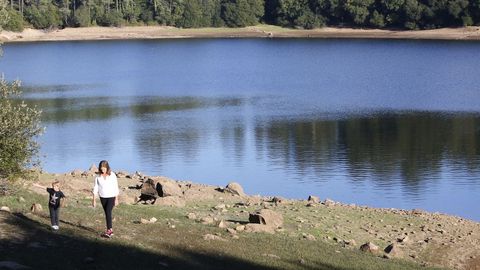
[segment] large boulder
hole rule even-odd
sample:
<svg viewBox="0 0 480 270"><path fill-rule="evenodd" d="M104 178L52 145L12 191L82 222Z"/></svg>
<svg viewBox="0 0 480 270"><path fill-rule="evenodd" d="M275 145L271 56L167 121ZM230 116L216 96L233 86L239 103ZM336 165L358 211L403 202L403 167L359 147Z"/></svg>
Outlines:
<svg viewBox="0 0 480 270"><path fill-rule="evenodd" d="M228 184L224 190L224 192L227 192L232 194L241 196L245 196L245 194L241 185L235 182L232 182Z"/></svg>
<svg viewBox="0 0 480 270"><path fill-rule="evenodd" d="M368 242L360 246L360 250L364 252L377 253L379 251L379 247L374 244L370 242Z"/></svg>
<svg viewBox="0 0 480 270"><path fill-rule="evenodd" d="M156 184L156 189L160 197L176 196L180 196L184 194L183 193L180 187L176 182L163 179L164 180L159 180Z"/></svg>
<svg viewBox="0 0 480 270"><path fill-rule="evenodd" d="M252 223L260 224L268 226L274 228L278 228L283 226L283 216L280 214L272 210L268 209L262 209L260 210L249 214L249 222Z"/></svg>
<svg viewBox="0 0 480 270"><path fill-rule="evenodd" d="M389 245L384 249L384 252L388 254L389 256L394 257L402 257L402 252L398 245L394 243L393 243Z"/></svg>
<svg viewBox="0 0 480 270"><path fill-rule="evenodd" d="M319 197L311 195L308 197L308 202L315 203L320 203L320 201Z"/></svg>

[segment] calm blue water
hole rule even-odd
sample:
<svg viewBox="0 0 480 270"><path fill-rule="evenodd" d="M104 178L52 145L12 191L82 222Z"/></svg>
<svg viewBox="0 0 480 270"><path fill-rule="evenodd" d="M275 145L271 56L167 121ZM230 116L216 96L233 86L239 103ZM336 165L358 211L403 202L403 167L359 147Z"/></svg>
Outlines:
<svg viewBox="0 0 480 270"><path fill-rule="evenodd" d="M6 44L0 68L7 79L22 79L26 100L44 109L43 120L47 130L41 140L43 169L52 172L65 172L78 168L85 169L102 159L108 159L114 168L222 186L233 180L241 183L247 193L305 199L310 195L361 205L409 209L418 208L461 216L479 221L480 157L480 43L470 42L358 40L314 40L208 39L201 40L119 41Z"/></svg>

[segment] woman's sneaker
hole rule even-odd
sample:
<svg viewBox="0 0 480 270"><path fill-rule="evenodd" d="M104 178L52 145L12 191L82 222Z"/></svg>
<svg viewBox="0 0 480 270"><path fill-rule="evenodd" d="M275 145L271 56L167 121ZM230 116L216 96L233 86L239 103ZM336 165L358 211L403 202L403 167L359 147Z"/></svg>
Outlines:
<svg viewBox="0 0 480 270"><path fill-rule="evenodd" d="M107 238L111 238L113 235L113 233L112 229L109 229L102 235Z"/></svg>
<svg viewBox="0 0 480 270"><path fill-rule="evenodd" d="M57 225L53 225L51 226L54 231L55 229L55 231L59 229L59 226Z"/></svg>

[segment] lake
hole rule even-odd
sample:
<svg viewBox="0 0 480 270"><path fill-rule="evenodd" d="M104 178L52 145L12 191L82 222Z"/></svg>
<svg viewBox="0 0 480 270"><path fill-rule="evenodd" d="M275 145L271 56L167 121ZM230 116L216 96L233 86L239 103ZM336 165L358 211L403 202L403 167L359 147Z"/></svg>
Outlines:
<svg viewBox="0 0 480 270"><path fill-rule="evenodd" d="M296 199L306 199L310 194L343 202L376 207L411 209L417 208L480 220L480 147L480 42L306 39L186 39L182 40L73 42L3 44L4 55L0 62L0 69L8 80L21 79L25 99L42 109L46 133L40 138L43 169L49 172L68 172L76 168L85 169L103 159L109 160L114 170L140 171L148 175L161 175L176 179L223 186L232 181L240 183L247 194L275 195Z"/></svg>

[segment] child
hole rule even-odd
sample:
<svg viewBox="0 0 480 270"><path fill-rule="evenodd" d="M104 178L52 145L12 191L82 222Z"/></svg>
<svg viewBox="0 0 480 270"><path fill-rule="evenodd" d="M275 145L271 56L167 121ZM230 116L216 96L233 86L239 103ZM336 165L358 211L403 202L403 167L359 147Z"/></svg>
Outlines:
<svg viewBox="0 0 480 270"><path fill-rule="evenodd" d="M59 215L61 203L60 200L64 198L65 198L65 196L61 190L60 192L60 185L59 181L54 181L52 184L52 188L47 188L47 192L49 193L49 202L48 207L49 205L50 217L53 231L54 230L58 230L59 228L58 223L59 225Z"/></svg>

